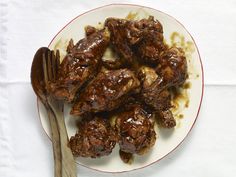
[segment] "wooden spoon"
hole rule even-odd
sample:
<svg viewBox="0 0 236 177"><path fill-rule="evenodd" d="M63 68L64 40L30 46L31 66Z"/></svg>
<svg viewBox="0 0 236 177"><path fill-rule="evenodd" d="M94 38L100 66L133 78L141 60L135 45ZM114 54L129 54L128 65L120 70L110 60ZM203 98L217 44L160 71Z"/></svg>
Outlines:
<svg viewBox="0 0 236 177"><path fill-rule="evenodd" d="M31 83L34 91L37 96L43 104L47 111L50 124L53 149L54 159L54 177L76 177L76 168L74 159L71 151L67 145L68 141L68 137L66 129L62 110L58 109L58 106L55 105L55 100L49 99L48 93L47 93L43 67L43 56L49 56L50 50L45 47L41 47L36 53L33 60L31 68ZM46 57L45 59L47 60L50 58Z"/></svg>

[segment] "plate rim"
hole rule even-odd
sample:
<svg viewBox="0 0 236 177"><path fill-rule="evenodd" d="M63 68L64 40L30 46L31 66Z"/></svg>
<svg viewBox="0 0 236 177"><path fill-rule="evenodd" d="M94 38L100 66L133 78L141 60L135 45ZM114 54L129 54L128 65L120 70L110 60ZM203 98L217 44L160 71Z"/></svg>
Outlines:
<svg viewBox="0 0 236 177"><path fill-rule="evenodd" d="M71 20L64 26L60 29L52 39L48 45L48 47L51 45L54 40L59 34L62 31L71 23L78 18L83 15L105 7L114 6L130 6L144 8L150 9L156 11L157 11L171 18L181 25L184 29L190 36L196 47L197 54L198 54L201 67L201 72L202 78L201 76L202 83L202 87L201 96L199 104L197 113L193 123L187 134L184 137L178 144L178 145L162 157L153 162L150 163L141 167L135 168L130 170L118 171L115 172L111 171L107 171L101 170L94 168L88 166L80 163L75 160L75 163L89 169L100 172L107 173L115 173L113 174L129 172L142 169L152 165L160 161L167 156L176 150L183 142L188 136L192 130L198 118L200 111L203 99L204 91L204 70L200 53L197 45L196 42L193 37L183 24L174 17L160 10L148 6L138 5L140 4L124 3L112 3L110 4L109 4L97 7L84 12L78 15ZM39 105L40 100L37 98L36 100L38 115L42 129L49 139L51 142L51 138L49 137L42 124L42 120L40 116Z"/></svg>

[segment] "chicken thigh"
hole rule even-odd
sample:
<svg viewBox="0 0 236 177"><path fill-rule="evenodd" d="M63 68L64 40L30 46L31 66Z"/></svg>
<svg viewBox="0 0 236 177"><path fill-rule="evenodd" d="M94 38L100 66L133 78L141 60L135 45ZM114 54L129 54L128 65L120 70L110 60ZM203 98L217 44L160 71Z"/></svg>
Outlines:
<svg viewBox="0 0 236 177"><path fill-rule="evenodd" d="M122 69L118 70L114 70L108 71L110 70L104 71L99 73L96 78L89 83L89 84L79 96L78 100L74 104L70 114L75 115L81 115L85 113L92 112L94 113L104 111L110 111L114 109L119 107L122 102L131 94L137 92L140 84L139 80L135 76L133 72L127 69Z"/></svg>
<svg viewBox="0 0 236 177"><path fill-rule="evenodd" d="M82 86L85 83L96 75L99 70L101 64L101 58L108 45L109 41L109 33L105 30L100 30L79 41L76 45L74 45L72 39L69 43L67 50L67 54L60 65L59 73L59 77L57 81L50 83L50 87L49 90L52 95L58 99L63 100L70 102L75 98L76 93Z"/></svg>
<svg viewBox="0 0 236 177"><path fill-rule="evenodd" d="M73 136L70 138L69 145L71 149L74 156L89 157L95 158L103 156L108 155L112 152L112 150L115 146L117 140L116 135L108 120L100 117L92 117L90 118L85 118L81 121L80 121L78 125L79 129L77 133Z"/></svg>
<svg viewBox="0 0 236 177"><path fill-rule="evenodd" d="M122 155L126 154L137 154L141 155L145 153L155 144L156 138L156 134L154 130L154 121L152 115L145 111L141 106L142 105L134 105L136 104L129 106L129 108L125 111L121 113L117 116L115 127L118 133L118 142L119 142L121 158L124 160L126 160L122 158Z"/></svg>

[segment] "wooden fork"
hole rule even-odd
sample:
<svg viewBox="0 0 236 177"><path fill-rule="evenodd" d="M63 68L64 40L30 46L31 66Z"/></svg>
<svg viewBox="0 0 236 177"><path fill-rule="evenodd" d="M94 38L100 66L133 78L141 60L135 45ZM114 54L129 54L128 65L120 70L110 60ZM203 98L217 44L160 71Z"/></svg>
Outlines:
<svg viewBox="0 0 236 177"><path fill-rule="evenodd" d="M49 110L48 112L49 120L51 128L51 135L53 147L54 161L54 173L55 177L76 177L76 165L74 160L73 155L69 147L68 146L68 136L64 121L63 106L64 108L63 102L59 101L52 97L48 91L49 86L50 82L55 82L58 78L58 74L60 62L60 55L58 49L55 56L54 51L47 51L49 52L43 54L43 70L45 86L47 94L46 98L47 106Z"/></svg>

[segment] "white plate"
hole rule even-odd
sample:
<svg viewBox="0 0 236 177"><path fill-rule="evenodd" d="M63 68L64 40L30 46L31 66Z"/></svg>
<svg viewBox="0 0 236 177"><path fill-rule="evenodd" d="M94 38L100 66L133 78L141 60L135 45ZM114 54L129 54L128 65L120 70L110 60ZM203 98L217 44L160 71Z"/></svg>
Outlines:
<svg viewBox="0 0 236 177"><path fill-rule="evenodd" d="M142 168L160 160L171 152L183 141L194 125L200 109L203 92L203 73L202 66L198 50L193 39L186 29L174 18L164 13L154 9L137 5L119 4L113 4L94 9L90 11L78 16L70 22L64 27L59 32L53 39L49 45L49 48L53 49L58 48L63 55L69 39L73 38L75 42L84 37L84 26L89 25L98 26L98 22L103 22L108 17L116 17L125 18L130 13L134 14L137 13L139 18L147 17L148 15L152 15L162 23L164 30L164 36L167 43L171 43L170 36L175 32L179 33L175 41L183 42L191 47L191 51L187 50L187 55L189 70L189 77L188 82L191 82L191 88L186 91L189 97L189 106L186 108L181 106L175 115L177 114L183 114L184 118L178 119L176 115L177 123L176 129L168 130L159 129L156 125L156 129L158 137L155 145L150 152L143 156L135 156L134 162L131 166L122 162L118 154L118 144L111 155L99 159L81 158L77 159L78 164L97 170L107 172L122 172ZM69 136L74 135L76 131L75 122L75 118L70 117L68 106L65 106L65 120ZM50 132L48 120L43 106L39 102L39 115L44 129L48 136L50 136Z"/></svg>

